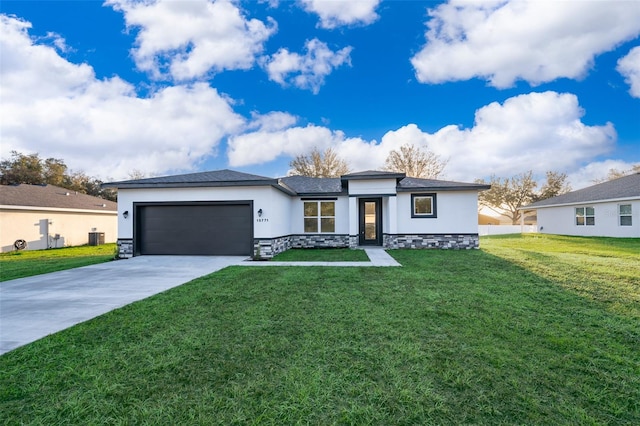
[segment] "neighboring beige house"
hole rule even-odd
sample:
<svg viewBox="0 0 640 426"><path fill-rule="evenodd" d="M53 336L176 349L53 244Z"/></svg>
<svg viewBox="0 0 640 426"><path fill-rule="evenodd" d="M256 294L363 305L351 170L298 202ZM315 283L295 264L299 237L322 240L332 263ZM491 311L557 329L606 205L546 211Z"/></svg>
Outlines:
<svg viewBox="0 0 640 426"><path fill-rule="evenodd" d="M89 232L104 233L104 242L115 242L117 237L117 203L51 185L0 185L0 247L2 252L16 251L16 242L22 240L26 242L26 250L34 250L84 245L89 243Z"/></svg>

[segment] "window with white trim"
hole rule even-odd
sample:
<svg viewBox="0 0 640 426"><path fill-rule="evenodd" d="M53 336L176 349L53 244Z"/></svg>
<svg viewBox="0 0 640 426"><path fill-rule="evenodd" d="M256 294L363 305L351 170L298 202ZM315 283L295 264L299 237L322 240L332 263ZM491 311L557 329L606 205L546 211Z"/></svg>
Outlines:
<svg viewBox="0 0 640 426"><path fill-rule="evenodd" d="M335 201L304 201L304 233L331 233L335 232Z"/></svg>
<svg viewBox="0 0 640 426"><path fill-rule="evenodd" d="M632 205L630 204L620 204L618 209L619 215L619 225L622 226L632 226Z"/></svg>
<svg viewBox="0 0 640 426"><path fill-rule="evenodd" d="M411 204L412 208L411 215L412 218L437 218L437 206L436 193L431 194L412 194L411 199Z"/></svg>
<svg viewBox="0 0 640 426"><path fill-rule="evenodd" d="M575 207L576 226L591 226L595 225L595 211L594 207Z"/></svg>

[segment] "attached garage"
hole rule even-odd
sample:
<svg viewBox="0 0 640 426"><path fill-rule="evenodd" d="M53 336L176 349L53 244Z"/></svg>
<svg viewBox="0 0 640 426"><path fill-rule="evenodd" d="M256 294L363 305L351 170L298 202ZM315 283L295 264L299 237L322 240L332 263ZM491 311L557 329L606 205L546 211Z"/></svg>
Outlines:
<svg viewBox="0 0 640 426"><path fill-rule="evenodd" d="M135 203L134 208L135 214L136 254L145 255L251 255L253 246L252 201L241 201L243 202L187 203L170 204L166 203Z"/></svg>

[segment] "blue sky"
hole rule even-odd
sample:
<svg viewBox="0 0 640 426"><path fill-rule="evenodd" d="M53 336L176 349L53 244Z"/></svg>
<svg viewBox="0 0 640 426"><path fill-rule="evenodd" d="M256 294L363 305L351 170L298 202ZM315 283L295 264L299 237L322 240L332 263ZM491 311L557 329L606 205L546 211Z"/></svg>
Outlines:
<svg viewBox="0 0 640 426"><path fill-rule="evenodd" d="M125 178L132 170L158 175L228 168L268 176L285 176L292 156L330 147L346 160L353 171L381 168L388 153L406 143L428 148L448 161L445 179L469 181L494 174L505 177L532 169L540 179L548 169L567 173L575 190L605 176L610 168L624 170L640 162L640 3L636 1L580 2L503 1L445 2L399 1L199 1L139 2L125 0L93 1L4 1L0 5L2 20L0 126L3 159L13 150L63 159L73 169L107 180Z"/></svg>

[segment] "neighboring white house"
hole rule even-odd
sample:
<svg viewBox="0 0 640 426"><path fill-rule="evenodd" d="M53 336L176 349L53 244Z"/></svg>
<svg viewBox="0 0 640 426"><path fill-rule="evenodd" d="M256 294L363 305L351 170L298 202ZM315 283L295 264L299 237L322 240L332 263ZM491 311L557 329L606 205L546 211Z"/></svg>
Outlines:
<svg viewBox="0 0 640 426"><path fill-rule="evenodd" d="M89 232L104 233L104 242L115 242L117 234L117 203L51 185L22 185L0 185L0 244L2 252L12 251L25 242L27 251L68 246L84 245L89 243Z"/></svg>
<svg viewBox="0 0 640 426"><path fill-rule="evenodd" d="M537 210L538 232L543 233L582 236L599 236L640 238L640 173L633 174L544 200L522 207L523 210Z"/></svg>
<svg viewBox="0 0 640 426"><path fill-rule="evenodd" d="M118 188L118 239L120 258L143 254L244 255L267 258L290 248L380 246L388 248L477 248L479 244L477 216L478 191L488 189L490 185L411 178L402 173L372 171L348 174L338 178L316 178L297 176L275 179L226 170L116 182L103 185Z"/></svg>

